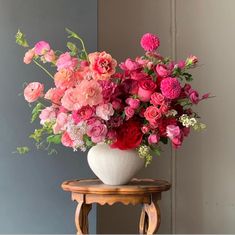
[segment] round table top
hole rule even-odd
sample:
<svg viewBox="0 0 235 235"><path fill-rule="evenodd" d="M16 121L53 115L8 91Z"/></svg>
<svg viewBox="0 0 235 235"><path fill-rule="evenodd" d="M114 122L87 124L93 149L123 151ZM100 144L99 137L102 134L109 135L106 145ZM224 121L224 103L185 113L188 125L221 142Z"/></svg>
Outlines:
<svg viewBox="0 0 235 235"><path fill-rule="evenodd" d="M102 195L113 194L117 195L122 194L138 194L157 193L169 190L171 186L168 182L164 180L152 179L132 179L128 184L124 185L116 186L106 185L102 183L99 179L82 179L80 180L76 180L66 181L61 185L63 189L63 190L77 193L86 194L104 194Z"/></svg>

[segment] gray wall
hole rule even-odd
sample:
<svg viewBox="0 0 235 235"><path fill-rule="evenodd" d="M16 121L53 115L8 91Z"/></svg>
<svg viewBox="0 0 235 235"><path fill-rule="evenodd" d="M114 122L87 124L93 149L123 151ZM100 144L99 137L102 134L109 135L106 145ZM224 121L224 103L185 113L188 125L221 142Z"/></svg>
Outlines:
<svg viewBox="0 0 235 235"><path fill-rule="evenodd" d="M0 233L70 233L75 233L74 220L75 203L71 202L69 193L63 192L60 187L62 181L75 178L92 177L91 172L88 168L85 154L75 153L71 150L59 149L59 154L54 156L48 156L46 152L34 151L24 156L12 155L15 147L21 145L31 145L31 141L27 137L29 133L33 131L35 127L30 124L30 110L22 96L16 95L21 92L24 81L42 81L48 85L52 83L46 75L33 65L24 65L22 61L24 50L14 43L14 35L18 28L25 32L31 44L43 39L51 42L53 48L65 50L66 34L63 28L68 27L80 33L85 40L90 51L97 50L97 0L49 0L0 0L0 124L0 203ZM95 232L96 226L95 210L91 214L91 232Z"/></svg>

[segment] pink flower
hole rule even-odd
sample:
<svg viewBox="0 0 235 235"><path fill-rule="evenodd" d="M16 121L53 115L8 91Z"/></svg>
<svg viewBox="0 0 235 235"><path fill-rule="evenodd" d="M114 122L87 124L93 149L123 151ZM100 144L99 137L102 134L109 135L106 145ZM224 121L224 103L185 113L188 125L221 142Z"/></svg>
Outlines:
<svg viewBox="0 0 235 235"><path fill-rule="evenodd" d="M75 85L76 84L76 80L74 76L74 74L71 70L67 69L62 69L58 71L54 76L54 82L56 87L59 88L64 89L69 88Z"/></svg>
<svg viewBox="0 0 235 235"><path fill-rule="evenodd" d="M164 101L161 105L159 109L161 110L159 111L163 114L165 114L169 111L169 107L170 107L168 102Z"/></svg>
<svg viewBox="0 0 235 235"><path fill-rule="evenodd" d="M145 80L141 80L139 83L138 96L140 100L146 102L144 101L149 101L152 94L155 90L157 87L156 83L155 83L151 80L147 79Z"/></svg>
<svg viewBox="0 0 235 235"><path fill-rule="evenodd" d="M155 92L151 95L150 103L154 105L155 106L162 105L162 104L165 100L165 98L161 93Z"/></svg>
<svg viewBox="0 0 235 235"><path fill-rule="evenodd" d="M140 65L136 62L132 60L129 58L124 62L123 62L119 65L122 70L134 71L140 68Z"/></svg>
<svg viewBox="0 0 235 235"><path fill-rule="evenodd" d="M178 98L181 92L181 87L179 81L175 78L170 77L163 79L161 82L160 88L162 93L166 98L170 99L174 99Z"/></svg>
<svg viewBox="0 0 235 235"><path fill-rule="evenodd" d="M183 133L181 131L180 134L176 137L171 140L172 142L172 146L176 149L178 149L182 144L184 137Z"/></svg>
<svg viewBox="0 0 235 235"><path fill-rule="evenodd" d="M189 67L193 66L198 62L198 58L195 56L191 55L186 59L185 66Z"/></svg>
<svg viewBox="0 0 235 235"><path fill-rule="evenodd" d="M130 78L137 81L138 81L146 79L149 77L146 73L133 71L132 73L131 71Z"/></svg>
<svg viewBox="0 0 235 235"><path fill-rule="evenodd" d="M142 36L141 41L140 43L142 48L146 51L152 52L156 50L159 46L160 45L160 41L158 37L155 35L148 33L147 33Z"/></svg>
<svg viewBox="0 0 235 235"><path fill-rule="evenodd" d="M83 80L79 85L77 89L78 93L77 94L77 98L81 106L85 106L88 105L92 106L100 104L103 102L102 91L102 89L98 82L96 80L92 80L88 81L89 80Z"/></svg>
<svg viewBox="0 0 235 235"><path fill-rule="evenodd" d="M53 50L49 50L51 51L46 52L44 56L45 61L48 62L54 62L56 58L56 56Z"/></svg>
<svg viewBox="0 0 235 235"><path fill-rule="evenodd" d="M107 134L107 138L113 142L115 142L117 138L117 134L115 130L109 130Z"/></svg>
<svg viewBox="0 0 235 235"><path fill-rule="evenodd" d="M156 71L159 76L162 77L166 77L170 75L171 71L170 72L166 65L162 64L158 64L156 67Z"/></svg>
<svg viewBox="0 0 235 235"><path fill-rule="evenodd" d="M116 60L112 58L112 56L104 51L102 52L95 52L88 55L88 58L90 62L90 66L91 68L94 72L94 78L98 80L98 79L103 80L110 78L115 72L115 67L116 69L117 64Z"/></svg>
<svg viewBox="0 0 235 235"><path fill-rule="evenodd" d="M168 125L166 129L167 136L172 140L173 139L179 136L181 132L179 127L175 125Z"/></svg>
<svg viewBox="0 0 235 235"><path fill-rule="evenodd" d="M126 102L133 110L134 108L134 110L139 108L140 104L140 100L138 99L132 98L128 98L127 97Z"/></svg>
<svg viewBox="0 0 235 235"><path fill-rule="evenodd" d="M26 101L31 103L32 102L36 101L39 97L43 95L44 85L38 82L31 82L33 83L29 83L24 90L24 97Z"/></svg>
<svg viewBox="0 0 235 235"><path fill-rule="evenodd" d="M153 144L157 144L159 142L160 138L158 135L154 134L150 134L148 138L148 142L150 145Z"/></svg>
<svg viewBox="0 0 235 235"><path fill-rule="evenodd" d="M129 107L125 107L124 111L126 116L126 120L127 120L133 117L135 113L135 110L132 108L128 106Z"/></svg>
<svg viewBox="0 0 235 235"><path fill-rule="evenodd" d="M101 122L97 120L98 121L95 121L92 125L88 125L87 130L87 134L90 138L91 137L92 142L97 143L103 142L105 139L106 135L108 131L107 132L107 127L106 125L101 123Z"/></svg>
<svg viewBox="0 0 235 235"><path fill-rule="evenodd" d="M180 60L177 64L177 67L181 69L184 69L185 67L185 61L184 60Z"/></svg>
<svg viewBox="0 0 235 235"><path fill-rule="evenodd" d="M61 100L62 105L68 110L70 111L77 110L81 108L80 101L78 95L78 94L80 91L81 90L77 87L75 88L70 88L67 90L66 90L64 95Z"/></svg>
<svg viewBox="0 0 235 235"><path fill-rule="evenodd" d="M63 96L65 91L63 89L57 88L52 88L48 90L45 95L44 98L50 100L54 103L60 105L60 101Z"/></svg>
<svg viewBox="0 0 235 235"><path fill-rule="evenodd" d="M53 129L54 134L57 134L61 132L61 131L65 131L66 130L66 126L68 121L68 115L66 113L60 112L62 113L59 113L56 119L56 123L54 124Z"/></svg>
<svg viewBox="0 0 235 235"><path fill-rule="evenodd" d="M25 64L30 64L32 61L35 55L35 53L34 49L31 49L26 52L23 60Z"/></svg>
<svg viewBox="0 0 235 235"><path fill-rule="evenodd" d="M116 99L112 101L112 105L114 110L119 110L123 107L121 99L117 99L119 98Z"/></svg>
<svg viewBox="0 0 235 235"><path fill-rule="evenodd" d="M94 112L94 109L89 106L84 106L82 107L78 110L77 111L73 111L72 115L73 121L74 119L75 124L77 124L82 121L88 120L89 119L93 116Z"/></svg>
<svg viewBox="0 0 235 235"><path fill-rule="evenodd" d="M141 130L143 134L144 134L148 133L150 129L149 128L149 127L145 125L145 126L142 127Z"/></svg>
<svg viewBox="0 0 235 235"><path fill-rule="evenodd" d="M183 89L185 93L185 94L189 95L192 90L191 85L186 83L183 88Z"/></svg>
<svg viewBox="0 0 235 235"><path fill-rule="evenodd" d="M73 147L73 141L70 137L68 133L69 132L64 132L61 138L61 142L64 146L69 147Z"/></svg>
<svg viewBox="0 0 235 235"><path fill-rule="evenodd" d="M102 119L107 121L107 119L108 121L113 114L114 114L114 110L111 103L106 103L108 104L102 104L96 107L96 115Z"/></svg>
<svg viewBox="0 0 235 235"><path fill-rule="evenodd" d="M109 102L112 94L113 94L115 89L118 86L115 83L109 80L99 80L98 82L102 89L102 93L104 102Z"/></svg>
<svg viewBox="0 0 235 235"><path fill-rule="evenodd" d="M49 43L48 43L44 41L39 41L39 42L35 44L34 48L35 50L35 54L38 55L42 55L46 53L46 52L50 50L50 46Z"/></svg>
<svg viewBox="0 0 235 235"><path fill-rule="evenodd" d="M159 109L157 107L153 106L148 106L144 113L144 115L145 119L149 121L149 123L153 125L157 125L158 119L162 118L161 117L161 113Z"/></svg>
<svg viewBox="0 0 235 235"><path fill-rule="evenodd" d="M66 53L61 54L58 59L56 63L57 69L58 71L62 69L66 69L73 70L77 67L78 63L78 59L74 57L71 57L70 53L68 52L64 52Z"/></svg>
<svg viewBox="0 0 235 235"><path fill-rule="evenodd" d="M190 101L194 104L198 104L200 100L199 95L199 93L197 91L193 90L192 90L189 95L189 97Z"/></svg>
<svg viewBox="0 0 235 235"><path fill-rule="evenodd" d="M48 107L42 110L39 116L40 120L41 118L40 124L42 124L42 126L45 122L49 122L55 120L56 116L56 114L55 109L51 106L49 107Z"/></svg>

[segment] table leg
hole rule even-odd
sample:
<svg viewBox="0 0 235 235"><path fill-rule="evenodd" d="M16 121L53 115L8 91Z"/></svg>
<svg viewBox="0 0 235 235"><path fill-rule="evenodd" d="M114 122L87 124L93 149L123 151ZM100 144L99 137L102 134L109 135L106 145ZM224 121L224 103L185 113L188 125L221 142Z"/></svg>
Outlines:
<svg viewBox="0 0 235 235"><path fill-rule="evenodd" d="M86 204L82 202L78 202L78 203L75 214L75 222L77 230L77 235L86 234L88 234L88 230L89 226L88 221L88 215L92 207L92 205L90 204Z"/></svg>
<svg viewBox="0 0 235 235"><path fill-rule="evenodd" d="M142 234L153 234L156 230L156 233L160 225L160 210L156 199L153 199L150 204L144 204L142 209L141 214L139 226L139 233Z"/></svg>

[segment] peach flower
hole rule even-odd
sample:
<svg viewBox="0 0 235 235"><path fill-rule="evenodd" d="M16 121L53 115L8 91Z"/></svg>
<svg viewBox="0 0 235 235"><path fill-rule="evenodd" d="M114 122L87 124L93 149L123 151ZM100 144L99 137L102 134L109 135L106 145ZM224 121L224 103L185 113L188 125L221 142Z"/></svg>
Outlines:
<svg viewBox="0 0 235 235"><path fill-rule="evenodd" d="M75 85L76 81L73 71L72 71L68 69L61 69L61 70L57 72L54 76L54 82L56 87L58 88L65 89L71 87Z"/></svg>
<svg viewBox="0 0 235 235"><path fill-rule="evenodd" d="M39 116L40 120L41 118L40 124L42 124L42 126L45 122L49 122L55 120L56 116L56 113L54 107L50 106L51 107L46 107L46 108L42 110Z"/></svg>
<svg viewBox="0 0 235 235"><path fill-rule="evenodd" d="M31 82L33 83L29 83L24 90L24 96L25 100L31 103L32 102L36 101L39 97L43 95L44 85L38 82Z"/></svg>
<svg viewBox="0 0 235 235"><path fill-rule="evenodd" d="M60 103L60 101L63 96L65 91L63 89L57 88L52 88L48 90L45 95L44 98L50 100L54 103L59 105Z"/></svg>
<svg viewBox="0 0 235 235"><path fill-rule="evenodd" d="M68 110L70 111L77 110L81 108L80 101L80 99L78 95L81 91L80 90L77 86L76 88L71 88L67 90L66 91L62 99L61 100L62 105Z"/></svg>
<svg viewBox="0 0 235 235"><path fill-rule="evenodd" d="M56 63L57 69L58 71L62 69L68 69L73 70L77 67L78 63L78 59L74 57L71 57L70 53L68 52L61 54L58 59Z"/></svg>
<svg viewBox="0 0 235 235"><path fill-rule="evenodd" d="M23 61L25 64L30 64L32 61L35 55L35 53L34 49L29 49L31 50L28 50L25 54Z"/></svg>
<svg viewBox="0 0 235 235"><path fill-rule="evenodd" d="M90 62L90 66L93 71L94 71L94 75L93 75L95 79L99 79L104 80L109 78L115 73L115 69L117 65L117 61L116 60L112 58L112 56L104 51L102 52L98 52L90 53L88 56L88 58Z"/></svg>
<svg viewBox="0 0 235 235"><path fill-rule="evenodd" d="M66 129L66 125L68 121L68 115L65 113L59 113L56 119L56 123L54 124L53 129L54 134L57 134L61 132L61 131L65 131Z"/></svg>

